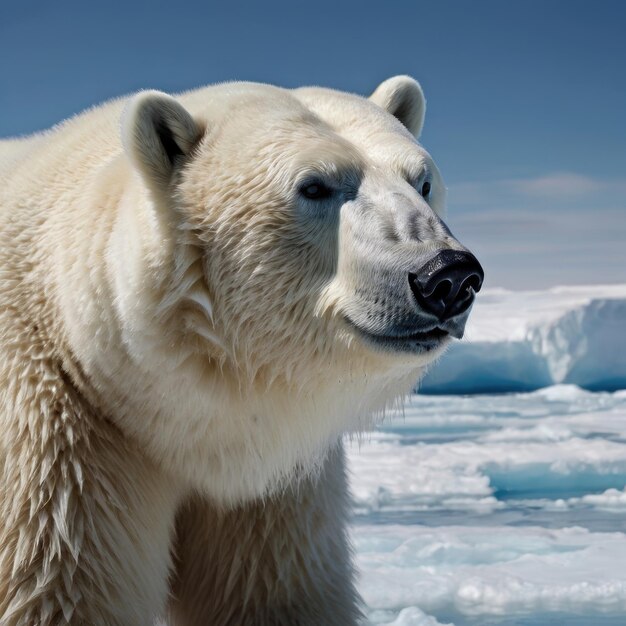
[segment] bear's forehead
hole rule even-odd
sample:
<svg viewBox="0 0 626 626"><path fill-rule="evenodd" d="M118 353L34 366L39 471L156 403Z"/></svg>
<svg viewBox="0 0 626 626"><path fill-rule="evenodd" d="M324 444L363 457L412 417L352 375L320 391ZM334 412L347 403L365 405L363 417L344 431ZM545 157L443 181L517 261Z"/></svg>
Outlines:
<svg viewBox="0 0 626 626"><path fill-rule="evenodd" d="M414 141L413 137L405 127L395 118L367 99L356 95L324 88L310 87L293 90L293 96L310 111L339 131L348 131L352 129L361 129L389 133L400 139Z"/></svg>
<svg viewBox="0 0 626 626"><path fill-rule="evenodd" d="M295 120L312 115L340 132L353 127L363 127L387 132L410 141L415 141L408 130L395 118L366 98L352 94L319 87L305 87L292 90L265 84L246 82L232 82L212 86L184 93L178 96L182 104L194 114L199 114L209 122L244 114L246 118L253 118L259 123L282 117Z"/></svg>
<svg viewBox="0 0 626 626"><path fill-rule="evenodd" d="M206 121L208 128L214 127L214 132L209 133L213 142L221 140L223 149L227 143L235 151L260 150L266 147L274 148L285 156L300 161L318 157L352 163L360 169L369 158L379 162L392 160L401 163L428 160L428 155L399 121L365 98L328 89L310 87L291 90L253 83L228 83L221 86L186 95L185 104Z"/></svg>
<svg viewBox="0 0 626 626"><path fill-rule="evenodd" d="M307 88L295 89L292 94L308 112L331 130L333 137L339 138L356 150L360 154L378 164L386 163L396 167L411 164L410 169L414 169L430 159L428 154L415 139L411 133L394 117L366 98L347 93L321 88Z"/></svg>

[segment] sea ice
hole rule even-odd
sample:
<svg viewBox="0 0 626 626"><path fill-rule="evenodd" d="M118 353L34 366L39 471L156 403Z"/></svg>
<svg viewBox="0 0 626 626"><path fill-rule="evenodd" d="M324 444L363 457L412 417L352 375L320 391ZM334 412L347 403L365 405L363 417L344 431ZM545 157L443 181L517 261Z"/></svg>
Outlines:
<svg viewBox="0 0 626 626"><path fill-rule="evenodd" d="M468 509L487 512L503 507L505 500L533 499L535 507L539 498L551 498L551 494L572 499L593 491L622 488L626 482L626 400L618 394L587 392L573 386L558 386L530 393L505 396L412 396L401 417L389 417L378 430L371 434L367 444L351 444L349 454L353 479L352 490L358 512L442 509ZM580 500L580 505L595 506L592 500Z"/></svg>
<svg viewBox="0 0 626 626"><path fill-rule="evenodd" d="M626 621L626 393L591 393L572 385L560 385L529 393L489 396L411 396L402 415L390 416L365 440L349 442L348 454L355 513L352 531L361 576L359 587L367 603L369 623L397 626L401 624L475 626L496 626L562 624L581 626L615 626Z"/></svg>
<svg viewBox="0 0 626 626"><path fill-rule="evenodd" d="M594 533L579 527L550 530L534 527L490 527L444 526L436 528L400 525L357 525L352 529L361 573L360 590L375 620L377 611L400 611L406 607L416 606L428 614L450 614L495 616L522 613L568 612L573 613L609 612L626 615L626 538L623 533Z"/></svg>

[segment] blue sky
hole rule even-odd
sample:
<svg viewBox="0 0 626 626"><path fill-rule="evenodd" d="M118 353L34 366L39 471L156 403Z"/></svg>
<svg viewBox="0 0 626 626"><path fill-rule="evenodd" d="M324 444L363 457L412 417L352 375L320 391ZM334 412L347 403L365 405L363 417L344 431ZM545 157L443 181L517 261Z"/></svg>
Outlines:
<svg viewBox="0 0 626 626"><path fill-rule="evenodd" d="M410 73L422 83L429 103L422 142L437 160L449 188L449 226L485 263L488 286L527 288L598 282L626 282L626 3L606 0L592 3L575 0L483 1L351 1L183 2L88 2L13 0L0 6L0 137L41 130L101 100L147 87L174 92L213 82L234 79L255 80L287 86L318 83L367 95L384 78L400 73Z"/></svg>

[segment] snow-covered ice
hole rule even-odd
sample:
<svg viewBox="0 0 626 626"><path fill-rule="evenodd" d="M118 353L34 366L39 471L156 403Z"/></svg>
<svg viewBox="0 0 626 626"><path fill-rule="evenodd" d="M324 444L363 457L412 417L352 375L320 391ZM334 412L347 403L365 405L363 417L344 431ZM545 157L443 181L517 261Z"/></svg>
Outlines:
<svg viewBox="0 0 626 626"><path fill-rule="evenodd" d="M454 344L423 380L421 389L426 392L449 393L516 391L530 390L554 384L570 383L594 390L613 390L626 387L626 285L614 285L575 287L558 287L543 291L524 291L516 292L499 289L486 290L479 294L470 317L464 340Z"/></svg>
<svg viewBox="0 0 626 626"><path fill-rule="evenodd" d="M542 624L541 617L552 612L593 615L626 616L626 574L623 567L626 557L626 540L623 533L596 533L577 527L554 530L539 528L449 526L435 529L411 526L358 526L354 533L361 571L361 592L372 611L369 618L376 623L384 609L402 607L398 612L417 607L426 614L492 618L520 614L537 615L536 625Z"/></svg>
<svg viewBox="0 0 626 626"><path fill-rule="evenodd" d="M355 513L352 529L361 576L359 588L367 603L369 623L399 626L435 626L448 623L457 626L497 626L561 624L584 626L626 625L626 391L593 393L572 385L559 385L529 393L488 396L412 396L402 415L388 416L381 427L363 440L349 442L348 449Z"/></svg>

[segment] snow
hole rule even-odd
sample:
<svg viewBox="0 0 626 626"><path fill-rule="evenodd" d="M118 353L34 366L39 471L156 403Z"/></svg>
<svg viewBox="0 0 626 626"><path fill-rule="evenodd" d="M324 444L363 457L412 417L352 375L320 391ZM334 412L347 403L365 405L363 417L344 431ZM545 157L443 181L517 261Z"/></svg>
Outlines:
<svg viewBox="0 0 626 626"><path fill-rule="evenodd" d="M532 390L554 384L569 383L594 390L613 390L626 387L626 285L615 285L553 288L549 290L516 292L499 289L487 290L479 294L470 317L464 340L454 344L422 381L421 390L427 393L470 393Z"/></svg>
<svg viewBox="0 0 626 626"><path fill-rule="evenodd" d="M578 527L550 530L541 528L473 527L450 526L436 529L411 526L389 525L385 526L360 526L355 529L354 538L361 570L360 590L372 612L371 621L377 620L376 610L392 607L418 607L427 614L441 611L471 616L493 616L519 613L580 612L598 612L626 614L626 574L622 566L626 557L626 539L622 533L593 533Z"/></svg>
<svg viewBox="0 0 626 626"><path fill-rule="evenodd" d="M626 441L626 392L590 392L573 385L559 385L529 393L483 396L412 396L402 415L389 416L377 430L361 440L348 442L348 455L355 512L352 529L360 575L359 588L367 604L369 624L436 626L440 624L471 626L557 623L602 626L623 624L626 613Z"/></svg>
<svg viewBox="0 0 626 626"><path fill-rule="evenodd" d="M564 505L575 506L579 504L594 506L609 511L623 512L626 513L626 488L620 491L616 489L611 488L600 494L590 494L586 495L581 498L569 498ZM559 502L563 502L561 499Z"/></svg>
<svg viewBox="0 0 626 626"><path fill-rule="evenodd" d="M450 626L441 623L431 616L426 614L418 608L413 606L401 610L397 617L391 621L386 621L393 613L388 611L379 611L372 614L371 619L371 623L380 624L387 626Z"/></svg>

